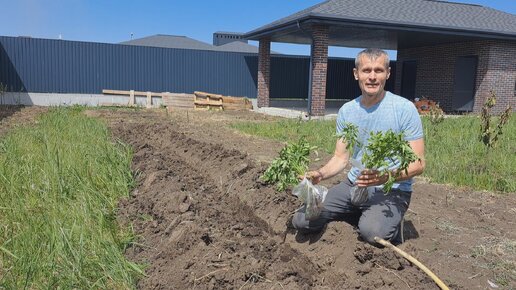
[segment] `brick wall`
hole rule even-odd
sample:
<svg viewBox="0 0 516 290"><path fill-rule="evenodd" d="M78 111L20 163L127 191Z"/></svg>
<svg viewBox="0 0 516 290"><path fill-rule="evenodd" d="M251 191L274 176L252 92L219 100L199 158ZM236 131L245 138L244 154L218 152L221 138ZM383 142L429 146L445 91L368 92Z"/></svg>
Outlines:
<svg viewBox="0 0 516 290"><path fill-rule="evenodd" d="M508 105L512 106L513 110L516 110L516 42L512 42L493 41L490 46L488 52L487 69L483 70L482 78L477 77L477 85L480 81L480 86L477 86L477 93L475 97L474 112L480 112L486 97L490 95L491 90L497 95L497 102L492 112L499 113L506 109Z"/></svg>
<svg viewBox="0 0 516 290"><path fill-rule="evenodd" d="M269 107L270 103L269 99L270 85L270 39L264 38L265 39L260 39L259 44L258 67L258 71L257 80L258 84L257 99L257 103L258 107Z"/></svg>
<svg viewBox="0 0 516 290"><path fill-rule="evenodd" d="M446 111L451 111L454 86L455 65L457 57L474 55L478 57L476 80L476 90L473 111L479 113L485 99L492 89L498 95L497 104L492 110L497 113L503 111L509 104L515 107L516 62L516 42L488 40L484 41L477 41L403 49L399 49L397 56L396 83L395 89L396 93L401 93L401 75L404 60L413 60L417 61L416 86L416 97L425 96L440 103L441 107Z"/></svg>
<svg viewBox="0 0 516 290"><path fill-rule="evenodd" d="M313 39L312 54L313 57L312 62L312 75L311 86L312 90L311 109L312 115L317 116L325 115L326 82L327 78L328 46L328 26L314 25L311 29Z"/></svg>

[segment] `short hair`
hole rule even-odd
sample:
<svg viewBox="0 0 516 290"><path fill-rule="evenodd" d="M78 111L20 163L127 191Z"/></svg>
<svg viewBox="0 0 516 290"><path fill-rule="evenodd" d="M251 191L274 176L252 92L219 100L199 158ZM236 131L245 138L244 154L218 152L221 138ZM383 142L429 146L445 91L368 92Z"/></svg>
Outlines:
<svg viewBox="0 0 516 290"><path fill-rule="evenodd" d="M357 68L358 69L360 58L364 55L368 57L372 60L374 60L382 56L385 56L385 66L387 69L390 65L390 62L388 54L383 50L378 48L367 48L358 53L358 54L355 59L355 68Z"/></svg>

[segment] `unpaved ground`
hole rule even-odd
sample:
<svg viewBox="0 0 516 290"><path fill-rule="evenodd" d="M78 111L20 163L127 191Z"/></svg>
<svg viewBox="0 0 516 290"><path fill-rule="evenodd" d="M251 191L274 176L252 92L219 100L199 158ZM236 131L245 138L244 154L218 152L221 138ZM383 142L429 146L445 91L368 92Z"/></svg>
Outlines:
<svg viewBox="0 0 516 290"><path fill-rule="evenodd" d="M243 119L265 122L275 119L251 113L187 112L100 110L87 113L106 120L115 136L134 147L133 168L137 174L138 185L129 198L120 203L120 221L132 224L139 237L138 244L127 250L127 256L135 261L148 264L147 276L140 281L139 288L147 289L439 289L425 274L387 249L378 249L359 241L352 225L342 222L331 223L323 234L308 236L290 233L285 236L285 224L289 216L301 204L288 193L278 193L271 187L260 183L258 178L283 145L277 142L242 135L226 127L228 123ZM410 253L431 269L453 289L490 289L488 280L499 285L501 289L515 289L516 236L515 232L516 194L502 196L430 184L418 179L406 219L404 232L407 241L399 247ZM337 182L337 178L327 182L326 186Z"/></svg>
<svg viewBox="0 0 516 290"><path fill-rule="evenodd" d="M141 280L139 287L146 289L224 289L228 288L289 289L437 289L434 283L419 270L387 249L378 249L359 241L353 227L346 223L332 223L322 235L305 236L288 233L284 243L285 222L300 203L288 193L278 193L271 187L261 184L258 178L283 145L279 143L240 134L226 127L228 123L243 119L267 122L275 118L249 113L186 112L116 112L98 111L94 114L108 120L115 136L132 145L135 151L134 168L139 174L139 185L131 198L121 204L121 214L126 222L133 221L136 232L141 235L141 246L132 247L127 253L133 260L149 263L148 277ZM408 240L400 247L422 261L453 289L489 289L488 281L507 285L499 287L509 289L515 287L514 279L516 195L499 196L431 184L419 180L405 224L405 236Z"/></svg>
<svg viewBox="0 0 516 290"><path fill-rule="evenodd" d="M28 107L12 105L0 105L0 136L4 135L6 132L14 127L24 125L29 125L35 121L37 116L44 112L48 111L48 108L42 107Z"/></svg>

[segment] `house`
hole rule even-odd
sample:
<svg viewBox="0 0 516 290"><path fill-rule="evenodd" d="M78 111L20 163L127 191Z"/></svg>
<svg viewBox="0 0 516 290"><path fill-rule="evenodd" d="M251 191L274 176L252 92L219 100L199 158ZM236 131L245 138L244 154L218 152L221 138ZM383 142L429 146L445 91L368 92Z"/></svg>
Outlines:
<svg viewBox="0 0 516 290"><path fill-rule="evenodd" d="M427 97L439 102L444 110L450 112L479 112L487 96L493 91L499 98L493 111L501 112L509 105L516 106L516 15L477 5L434 0L328 0L246 33L243 37L259 41L258 106L269 107L270 51L270 42L282 42L304 44L311 44L310 91L308 97L313 115L323 115L325 110L328 46L359 47L374 47L397 50L396 78L395 93L411 99L417 97Z"/></svg>

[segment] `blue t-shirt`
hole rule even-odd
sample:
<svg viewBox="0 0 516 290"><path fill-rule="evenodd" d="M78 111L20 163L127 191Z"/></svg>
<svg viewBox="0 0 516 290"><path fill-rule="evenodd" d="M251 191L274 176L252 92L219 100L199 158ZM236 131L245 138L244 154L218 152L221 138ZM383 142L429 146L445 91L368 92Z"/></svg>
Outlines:
<svg viewBox="0 0 516 290"><path fill-rule="evenodd" d="M344 104L339 110L336 125L337 134L341 132L347 122L354 123L359 129L358 140L363 146L359 148L354 148L353 156L350 157L361 162L363 150L367 145L367 141L371 132L386 131L390 129L397 133L404 132L404 140L411 141L423 138L423 132L421 120L417 110L413 103L404 98L387 91L384 97L380 102L369 108L363 107L360 102L362 96ZM395 183L393 187L403 191L411 192L413 180L411 179ZM359 168L353 167L348 174L349 181L354 182L360 173ZM399 167L399 162L391 162L389 167L391 170Z"/></svg>

